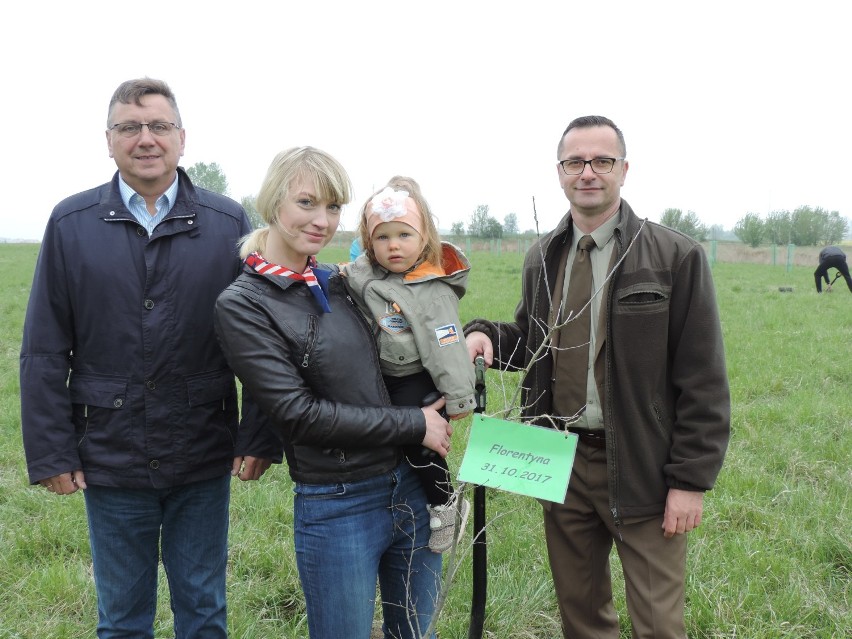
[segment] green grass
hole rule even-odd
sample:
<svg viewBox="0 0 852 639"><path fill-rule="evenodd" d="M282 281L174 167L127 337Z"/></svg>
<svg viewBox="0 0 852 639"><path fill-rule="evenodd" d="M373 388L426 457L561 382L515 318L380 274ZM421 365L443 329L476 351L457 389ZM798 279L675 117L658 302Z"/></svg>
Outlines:
<svg viewBox="0 0 852 639"><path fill-rule="evenodd" d="M814 292L812 268L720 263L714 266L733 398L733 434L727 460L715 490L707 496L704 524L690 536L687 619L690 638L838 639L852 636L852 554L850 486L852 482L852 297L843 285L820 297ZM93 637L96 612L82 496L59 498L27 485L18 414L18 355L23 317L37 245L0 245L0 475L5 489L0 495L0 639L15 637L41 639ZM239 639L304 638L307 632L292 547L292 489L284 467L275 467L258 483L233 485L229 603L231 636ZM561 635L543 539L540 508L534 500L492 490L488 492L489 574L486 637L552 639ZM473 253L470 291L460 303L463 321L476 316L510 320L520 294L521 255ZM470 557L466 555L438 626L443 639L467 637L470 592ZM488 372L488 412L496 411L517 379ZM167 591L163 579L158 607L157 637L172 637ZM623 637L630 637L625 604L618 584L616 604L621 615ZM330 249L322 257L330 262L346 260L346 247ZM457 469L463 447L455 445L450 465ZM469 420L456 431L463 440ZM616 560L613 573L619 585L621 577Z"/></svg>

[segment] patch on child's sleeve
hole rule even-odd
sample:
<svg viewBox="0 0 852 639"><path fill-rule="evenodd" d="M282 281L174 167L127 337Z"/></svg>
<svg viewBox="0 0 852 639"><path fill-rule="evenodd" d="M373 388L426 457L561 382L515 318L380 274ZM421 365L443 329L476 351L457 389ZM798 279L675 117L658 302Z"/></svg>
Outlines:
<svg viewBox="0 0 852 639"><path fill-rule="evenodd" d="M448 325L442 326L435 329L436 336L438 344L443 347L460 341L459 333L455 324L450 324Z"/></svg>

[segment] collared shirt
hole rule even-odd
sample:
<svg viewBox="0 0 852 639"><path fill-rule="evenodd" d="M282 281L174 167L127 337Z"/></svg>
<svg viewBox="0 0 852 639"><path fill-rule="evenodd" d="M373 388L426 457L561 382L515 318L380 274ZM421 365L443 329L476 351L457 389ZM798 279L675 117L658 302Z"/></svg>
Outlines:
<svg viewBox="0 0 852 639"><path fill-rule="evenodd" d="M155 206L158 213L152 216L148 211L146 203L143 197L133 190L123 179L119 173L119 186L120 194L125 205L138 221L147 231L150 237L154 229L165 217L170 211L176 200L178 192L178 181L177 174L171 186L157 199Z"/></svg>
<svg viewBox="0 0 852 639"><path fill-rule="evenodd" d="M617 212L599 227L590 233L596 245L590 252L593 279L592 290L589 350L589 363L587 379L587 392L586 409L573 426L577 428L586 428L592 430L604 429L603 409L594 374L594 361L599 337L597 333L599 318L602 305L603 288L614 249L614 231L620 220L620 213ZM562 299L567 300L568 296L567 289L578 244L583 235L575 226L572 242L567 258ZM605 335L599 338L605 339Z"/></svg>

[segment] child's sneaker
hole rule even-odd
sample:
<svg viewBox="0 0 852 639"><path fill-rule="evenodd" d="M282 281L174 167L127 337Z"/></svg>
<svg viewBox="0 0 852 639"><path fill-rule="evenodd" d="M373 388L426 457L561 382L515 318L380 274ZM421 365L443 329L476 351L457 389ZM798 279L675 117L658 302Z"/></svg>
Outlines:
<svg viewBox="0 0 852 639"><path fill-rule="evenodd" d="M428 545L430 550L435 553L442 553L451 548L454 541L462 536L466 526L470 505L467 499L459 499L459 494L455 493L448 504L444 505L427 507L430 517L430 526L431 532ZM457 514L459 520L458 533L456 533L456 526Z"/></svg>

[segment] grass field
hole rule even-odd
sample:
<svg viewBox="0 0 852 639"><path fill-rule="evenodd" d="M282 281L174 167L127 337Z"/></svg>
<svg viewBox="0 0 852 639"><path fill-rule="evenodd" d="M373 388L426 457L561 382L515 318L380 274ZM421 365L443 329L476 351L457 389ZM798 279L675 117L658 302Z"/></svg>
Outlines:
<svg viewBox="0 0 852 639"><path fill-rule="evenodd" d="M733 435L726 463L715 490L707 496L704 524L690 536L687 621L691 638L770 639L840 639L852 637L852 465L852 297L840 281L832 294L815 294L811 266L792 267L718 263L714 268L725 339L733 401ZM94 637L96 610L82 496L60 498L27 485L20 434L18 399L18 357L23 317L38 245L0 245L0 475L4 488L0 501L0 638L54 639ZM285 467L275 467L259 483L233 485L229 603L231 636L240 639L292 639L308 637L292 549L292 495ZM492 490L488 492L489 570L486 637L552 639L561 636L541 530L540 508L534 500ZM521 255L473 253L470 292L462 301L462 317L510 318L519 295ZM442 639L467 638L471 569L466 555L438 626ZM518 380L488 372L488 413L501 408L504 389ZM162 580L156 637L172 637L167 591ZM468 422L462 422L450 466L457 469ZM619 586L616 604L621 614L623 637L630 637L625 608ZM323 254L328 261L346 260L345 248Z"/></svg>

